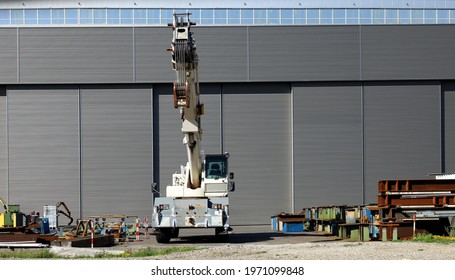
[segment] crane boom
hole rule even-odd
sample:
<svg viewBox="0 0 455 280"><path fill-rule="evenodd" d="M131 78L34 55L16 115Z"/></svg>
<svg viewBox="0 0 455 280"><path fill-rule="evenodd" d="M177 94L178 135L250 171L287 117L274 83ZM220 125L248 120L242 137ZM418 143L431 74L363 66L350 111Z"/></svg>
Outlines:
<svg viewBox="0 0 455 280"><path fill-rule="evenodd" d="M200 117L203 113L203 106L200 102L198 75L198 57L196 51L196 47L190 29L193 24L189 19L189 14L174 14L174 19L172 24L173 32L173 36L170 51L172 51L172 64L176 74L176 79L173 86L174 102L174 108L180 108L182 121L183 143L186 145L188 161L187 167L189 176L187 188L195 189L200 188L202 171L200 151L201 129Z"/></svg>

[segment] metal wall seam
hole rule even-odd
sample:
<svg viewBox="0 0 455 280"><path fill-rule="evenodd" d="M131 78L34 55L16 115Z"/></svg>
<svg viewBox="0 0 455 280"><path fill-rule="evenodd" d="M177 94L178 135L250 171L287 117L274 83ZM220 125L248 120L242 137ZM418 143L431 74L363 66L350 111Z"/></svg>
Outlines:
<svg viewBox="0 0 455 280"><path fill-rule="evenodd" d="M220 126L220 153L223 154L224 152L224 119L223 100L223 83L221 83L220 86Z"/></svg>
<svg viewBox="0 0 455 280"><path fill-rule="evenodd" d="M362 39L362 25L359 25L359 79L361 83L360 85L361 103L361 154L362 168L361 173L362 179L361 177L362 189L362 204L366 204L366 195L365 184L366 186L365 177L365 133L364 110L364 89L363 74Z"/></svg>
<svg viewBox="0 0 455 280"><path fill-rule="evenodd" d="M20 38L19 34L20 30L18 26L16 29L17 30L16 35L16 57L17 63L16 61L17 73L17 83L20 83Z"/></svg>
<svg viewBox="0 0 455 280"><path fill-rule="evenodd" d="M160 196L162 190L161 185L160 168L159 160L160 154L159 147L160 149L159 139L159 128L160 130L159 123L160 119L159 114L159 91L155 90L157 85L158 84L152 84L153 100L151 101L153 105L152 110L152 118L155 122L152 122L152 136L153 134L152 143L152 156L153 176L154 180L153 183L156 184L156 188L158 196ZM155 197L155 191L153 194L153 200ZM155 114L158 114L156 117L155 118ZM158 133L154 133L156 130ZM156 108L154 107L156 103Z"/></svg>
<svg viewBox="0 0 455 280"><path fill-rule="evenodd" d="M361 105L361 109L360 107L361 113L361 154L362 168L361 172L362 180L361 178L362 186L362 204L366 204L365 177L365 131L364 110L364 82L362 81L360 85L360 91L361 97L360 95L361 101L360 99Z"/></svg>
<svg viewBox="0 0 455 280"><path fill-rule="evenodd" d="M249 26L246 27L247 39L247 58L247 81L250 82L250 38L249 34L250 30Z"/></svg>
<svg viewBox="0 0 455 280"><path fill-rule="evenodd" d="M136 47L135 28L133 25L132 30L132 38L133 42L132 43L133 59L132 64L133 62L132 69L133 67L132 72L133 78L132 76L133 83L136 83ZM153 96L153 91L152 93L152 98Z"/></svg>
<svg viewBox="0 0 455 280"><path fill-rule="evenodd" d="M294 167L295 169L294 154L294 102L294 84L290 82L290 108L291 134L290 140L291 140L290 146L291 148L291 201L291 209L292 213L295 213L295 172Z"/></svg>
<svg viewBox="0 0 455 280"><path fill-rule="evenodd" d="M6 152L6 166L7 170L6 174L7 178L6 177L7 191L7 199L6 197L7 203L10 203L9 199L10 195L10 172L9 155L9 151L10 147L9 142L9 113L8 94L8 87L5 88L6 96L6 143L7 147Z"/></svg>
<svg viewBox="0 0 455 280"><path fill-rule="evenodd" d="M363 81L363 70L362 63L363 65L362 52L362 25L359 25L359 80L362 81ZM362 86L363 88L363 85Z"/></svg>
<svg viewBox="0 0 455 280"><path fill-rule="evenodd" d="M152 199L151 204L153 208L154 205L154 197L155 199L154 192L154 185L155 183L154 178L155 178L154 174L155 170L154 151L154 140L153 142L154 136L154 91L153 84L150 84L150 95L151 93L150 100L150 107L151 113L150 111L151 124L150 122L151 128L150 140L151 158L151 167L152 167L150 171L151 175L151 193Z"/></svg>
<svg viewBox="0 0 455 280"><path fill-rule="evenodd" d="M442 83L443 82L439 81L440 102L440 162L440 170L441 174L446 172L445 161L445 94L443 89L442 88Z"/></svg>
<svg viewBox="0 0 455 280"><path fill-rule="evenodd" d="M78 89L78 139L79 145L78 149L79 157L78 156L79 164L79 216L82 220L83 217L82 214L83 205L82 188L82 175L83 177L82 170L82 143L81 112L81 86L79 85L77 89Z"/></svg>

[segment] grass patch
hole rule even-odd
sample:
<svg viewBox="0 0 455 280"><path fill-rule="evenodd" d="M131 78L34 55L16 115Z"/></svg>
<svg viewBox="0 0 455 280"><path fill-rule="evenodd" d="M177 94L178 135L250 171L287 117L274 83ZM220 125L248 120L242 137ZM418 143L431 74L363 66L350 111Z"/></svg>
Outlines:
<svg viewBox="0 0 455 280"><path fill-rule="evenodd" d="M363 243L359 242L355 243L344 244L343 247L355 247L363 245Z"/></svg>
<svg viewBox="0 0 455 280"><path fill-rule="evenodd" d="M431 234L421 234L419 233L413 238L409 240L415 242L432 243L447 244L451 244L455 243L455 237L441 236L439 236Z"/></svg>
<svg viewBox="0 0 455 280"><path fill-rule="evenodd" d="M120 255L114 255L115 258L121 257L122 258L134 258L149 257L154 256L165 255L174 253L187 252L197 250L199 250L199 248L193 247L173 247L169 248L161 249L156 249L146 248L134 251L127 251L124 253Z"/></svg>
<svg viewBox="0 0 455 280"><path fill-rule="evenodd" d="M196 250L200 250L200 248L194 247L170 247L172 248L159 249L145 248L137 250L128 250L121 254L111 254L107 252L96 254L93 256L84 256L68 257L60 256L56 254L49 251L49 249L31 249L24 249L12 251L10 250L0 250L0 259L111 259L134 258L140 258L164 255L175 253L183 252L187 252Z"/></svg>
<svg viewBox="0 0 455 280"><path fill-rule="evenodd" d="M195 250L199 250L199 248L193 247L169 247L171 248L159 249L145 248L137 250L128 250L121 254L111 254L108 252L99 253L94 256L79 256L71 259L111 259L134 258L140 258L157 256L170 254L174 253L194 251Z"/></svg>
<svg viewBox="0 0 455 280"><path fill-rule="evenodd" d="M26 249L14 250L14 251L7 249L9 250L0 250L0 259L55 259L62 258L57 255L56 254L51 252L47 249Z"/></svg>
<svg viewBox="0 0 455 280"><path fill-rule="evenodd" d="M268 252L266 251L260 251L256 252L256 254L265 254Z"/></svg>

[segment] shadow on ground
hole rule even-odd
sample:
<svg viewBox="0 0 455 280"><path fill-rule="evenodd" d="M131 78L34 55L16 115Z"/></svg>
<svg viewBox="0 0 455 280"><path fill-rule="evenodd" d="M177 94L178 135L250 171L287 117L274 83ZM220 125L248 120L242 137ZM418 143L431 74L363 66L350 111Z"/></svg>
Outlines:
<svg viewBox="0 0 455 280"><path fill-rule="evenodd" d="M228 241L223 241L218 237L214 235L183 235L176 239L172 239L170 243L177 244L189 244L212 243L237 244L248 244L253 243L274 244L305 243L314 242L323 242L340 240L338 237L327 234L315 233L297 233L289 234L278 232L244 232L240 233L233 233L229 235Z"/></svg>

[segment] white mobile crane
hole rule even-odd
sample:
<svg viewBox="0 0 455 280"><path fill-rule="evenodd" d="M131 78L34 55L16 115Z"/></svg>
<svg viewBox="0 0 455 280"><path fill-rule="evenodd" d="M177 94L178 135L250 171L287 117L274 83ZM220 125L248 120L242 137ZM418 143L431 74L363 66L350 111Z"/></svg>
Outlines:
<svg viewBox="0 0 455 280"><path fill-rule="evenodd" d="M181 167L180 173L173 174L172 185L166 187L166 196L154 198L154 211L152 217L152 226L158 243L168 243L170 239L178 237L180 228L215 228L215 234L225 241L228 237L228 232L232 230L229 224L229 192L234 191L233 173L228 173L228 162L229 154L207 154L202 160L200 146L202 132L201 127L200 116L204 114L204 106L200 102L198 75L198 57L196 53L196 47L190 29L193 24L189 19L190 13L174 14L173 24L169 24L173 30L173 37L171 47L167 50L172 52L172 66L176 73L176 80L173 87L174 101L174 107L179 108L182 121L183 143L186 147L188 160L187 164Z"/></svg>

